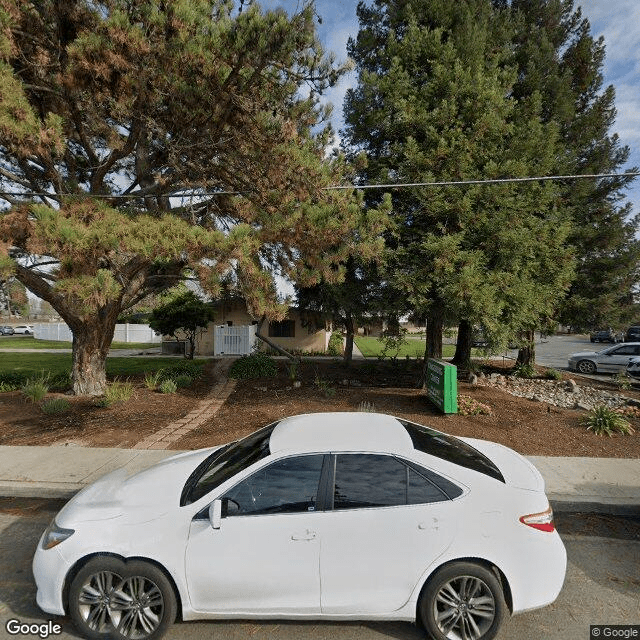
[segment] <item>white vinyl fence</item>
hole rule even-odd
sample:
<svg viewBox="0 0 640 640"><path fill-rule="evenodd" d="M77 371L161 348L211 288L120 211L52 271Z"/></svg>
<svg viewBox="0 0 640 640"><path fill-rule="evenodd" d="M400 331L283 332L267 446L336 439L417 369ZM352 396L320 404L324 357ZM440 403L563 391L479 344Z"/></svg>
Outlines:
<svg viewBox="0 0 640 640"><path fill-rule="evenodd" d="M256 325L233 326L221 325L214 328L214 355L248 355L251 353L256 341Z"/></svg>
<svg viewBox="0 0 640 640"><path fill-rule="evenodd" d="M113 341L117 342L134 343L161 343L162 337L158 335L147 324L127 324L117 324L114 334ZM64 323L43 323L34 325L34 337L37 339L59 341L71 342L73 338L70 328Z"/></svg>

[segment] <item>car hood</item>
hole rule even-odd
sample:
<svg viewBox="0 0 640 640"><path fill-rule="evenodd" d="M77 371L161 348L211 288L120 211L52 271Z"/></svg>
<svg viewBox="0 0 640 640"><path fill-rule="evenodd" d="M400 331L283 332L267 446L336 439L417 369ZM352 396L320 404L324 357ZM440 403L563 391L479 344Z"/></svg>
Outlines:
<svg viewBox="0 0 640 640"><path fill-rule="evenodd" d="M56 517L58 526L72 528L79 523L120 518L130 524L148 521L161 516L178 506L182 490L187 479L196 467L218 447L175 455L153 465L148 469L131 474L125 469L119 469L104 476L94 483L83 489L66 504Z"/></svg>
<svg viewBox="0 0 640 640"><path fill-rule="evenodd" d="M498 468L501 472L507 485L517 488L540 492L544 492L545 484L542 475L532 463L514 450L497 443L472 438L460 437L459 439L464 441L489 458Z"/></svg>
<svg viewBox="0 0 640 640"><path fill-rule="evenodd" d="M569 359L577 359L587 357L592 357L596 356L600 353L599 352L591 351L583 351L585 352L580 352L571 354L569 355Z"/></svg>

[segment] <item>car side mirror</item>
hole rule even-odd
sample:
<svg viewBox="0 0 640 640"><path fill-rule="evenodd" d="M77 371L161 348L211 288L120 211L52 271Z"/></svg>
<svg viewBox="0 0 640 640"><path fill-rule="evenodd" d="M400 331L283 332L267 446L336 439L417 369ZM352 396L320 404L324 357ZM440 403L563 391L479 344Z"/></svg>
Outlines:
<svg viewBox="0 0 640 640"><path fill-rule="evenodd" d="M209 519L212 529L220 529L222 516L222 501L219 499L215 499L209 507Z"/></svg>

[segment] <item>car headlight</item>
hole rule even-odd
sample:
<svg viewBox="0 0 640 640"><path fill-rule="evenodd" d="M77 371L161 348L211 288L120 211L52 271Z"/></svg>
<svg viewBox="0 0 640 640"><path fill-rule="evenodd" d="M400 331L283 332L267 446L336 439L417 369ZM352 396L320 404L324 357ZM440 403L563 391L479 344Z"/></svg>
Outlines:
<svg viewBox="0 0 640 640"><path fill-rule="evenodd" d="M42 548L45 550L51 549L70 537L76 530L59 527L56 523L54 519L45 531L42 540Z"/></svg>

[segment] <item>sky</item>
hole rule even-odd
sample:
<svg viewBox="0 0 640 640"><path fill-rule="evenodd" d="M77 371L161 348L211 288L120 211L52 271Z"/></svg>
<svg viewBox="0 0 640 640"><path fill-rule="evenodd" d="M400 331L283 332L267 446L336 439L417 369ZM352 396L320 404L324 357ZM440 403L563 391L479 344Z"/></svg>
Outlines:
<svg viewBox="0 0 640 640"><path fill-rule="evenodd" d="M613 85L616 91L617 120L609 133L618 133L623 145L629 146L631 151L629 162L621 170L640 167L640 0L574 0L574 5L582 8L583 15L589 19L594 37L604 36L606 51L604 70L604 86ZM320 36L326 49L334 52L339 63L347 60L346 45L349 36L356 37L358 29L356 13L357 0L316 0L316 9L323 22L318 27ZM337 133L343 127L342 109L345 91L356 82L356 73L351 73L341 79L339 84L327 92L326 99L334 105L332 122ZM283 7L289 14L301 4L300 0L262 0L261 5L266 8ZM634 212L640 212L640 175L627 191L627 198L633 205Z"/></svg>

